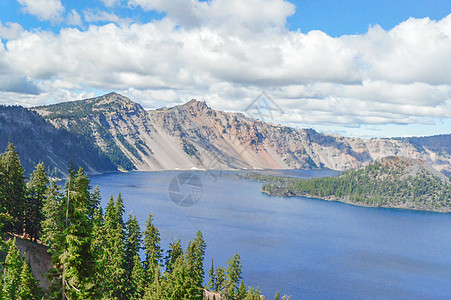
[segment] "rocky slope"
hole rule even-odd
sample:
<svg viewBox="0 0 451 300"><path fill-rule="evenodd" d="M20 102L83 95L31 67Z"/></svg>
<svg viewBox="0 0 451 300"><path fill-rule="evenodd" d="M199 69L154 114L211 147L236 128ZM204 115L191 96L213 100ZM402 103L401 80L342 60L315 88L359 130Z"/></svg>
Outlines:
<svg viewBox="0 0 451 300"><path fill-rule="evenodd" d="M400 156L421 159L444 173L451 174L451 149L445 141L451 140L451 135L442 136L439 141L403 139L370 139L350 138L319 133L311 129L295 129L251 119L239 113L231 113L213 110L204 102L192 100L185 104L169 108L147 111L138 104L119 94L111 93L101 97L34 108L34 110L58 128L62 128L85 137L94 143L119 167L127 170L206 169L291 169L328 168L336 170L344 170L364 165L379 158L390 156Z"/></svg>
<svg viewBox="0 0 451 300"><path fill-rule="evenodd" d="M10 141L13 143L19 153L22 165L24 166L27 176L32 172L36 164L40 162L44 162L47 168L48 173L52 176L61 176L68 169L68 163L72 160L76 165L81 166L89 173L98 173L112 171L116 170L116 166L93 144L88 141L83 137L79 137L65 130L56 128L46 121L36 113L25 108L17 106L0 106L0 149L2 153Z"/></svg>

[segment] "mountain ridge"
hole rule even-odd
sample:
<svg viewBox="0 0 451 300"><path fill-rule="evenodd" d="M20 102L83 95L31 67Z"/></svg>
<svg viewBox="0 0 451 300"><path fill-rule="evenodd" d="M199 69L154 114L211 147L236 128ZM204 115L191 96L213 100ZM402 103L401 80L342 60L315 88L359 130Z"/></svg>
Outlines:
<svg viewBox="0 0 451 300"><path fill-rule="evenodd" d="M251 119L240 113L224 112L210 108L205 101L190 100L186 103L172 107L145 111L142 106L119 94L113 92L99 97L32 108L54 126L84 136L98 146L115 164L119 169L130 170L217 169L298 169L327 168L335 170L344 170L364 165L379 158L389 156L403 156L421 159L446 174L451 174L451 152L446 145L434 148L430 144L436 143L432 139L425 143L422 138L412 139L364 139L319 133L312 129L298 129ZM443 139L450 139L450 134Z"/></svg>

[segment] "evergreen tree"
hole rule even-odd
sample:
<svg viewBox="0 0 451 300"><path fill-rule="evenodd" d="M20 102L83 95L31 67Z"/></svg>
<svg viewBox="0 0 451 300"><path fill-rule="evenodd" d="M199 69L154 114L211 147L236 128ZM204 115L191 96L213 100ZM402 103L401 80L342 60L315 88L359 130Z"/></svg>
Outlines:
<svg viewBox="0 0 451 300"><path fill-rule="evenodd" d="M144 240L145 258L146 256L145 264L146 270L150 276L153 274L154 269L160 265L162 258L162 250L160 244L161 239L160 237L159 230L153 225L152 214L150 214L146 222L146 227L144 233Z"/></svg>
<svg viewBox="0 0 451 300"><path fill-rule="evenodd" d="M125 258L125 238L123 216L124 209L121 194L118 195L116 204L112 196L107 206L105 214L105 223L104 227L105 233L105 245L103 263L104 272L103 284L105 295L103 295L109 299L124 299L126 295L126 281Z"/></svg>
<svg viewBox="0 0 451 300"><path fill-rule="evenodd" d="M241 267L240 257L236 252L233 257L226 263L228 264L227 271L227 279L226 286L227 284L225 296L226 294L226 299L233 299L238 292L238 284L241 278L242 266Z"/></svg>
<svg viewBox="0 0 451 300"><path fill-rule="evenodd" d="M216 277L216 291L221 292L223 291L225 287L226 275L225 268L223 267L218 267L215 273Z"/></svg>
<svg viewBox="0 0 451 300"><path fill-rule="evenodd" d="M237 298L240 300L244 299L246 295L247 292L246 287L243 282L244 281L241 281L240 285L239 285Z"/></svg>
<svg viewBox="0 0 451 300"><path fill-rule="evenodd" d="M198 231L194 240L189 243L186 252L186 261L190 270L191 276L195 282L197 287L199 288L200 293L202 293L204 274L203 265L204 255L205 257L206 244L203 238L202 232Z"/></svg>
<svg viewBox="0 0 451 300"><path fill-rule="evenodd" d="M210 291L215 291L215 274L214 270L213 257L211 260L211 266L209 270L209 278L208 287Z"/></svg>
<svg viewBox="0 0 451 300"><path fill-rule="evenodd" d="M130 293L130 299L135 300L137 300L142 299L145 291L146 283L146 273L144 269L144 267L140 259L138 254L135 254L134 258L133 259L133 267L130 278L131 286Z"/></svg>
<svg viewBox="0 0 451 300"><path fill-rule="evenodd" d="M24 258L23 262L20 277L20 282L17 299L22 300L39 299L41 292L36 279L33 276L28 262Z"/></svg>
<svg viewBox="0 0 451 300"><path fill-rule="evenodd" d="M106 263L104 259L105 255L105 242L106 244L105 235L104 220L103 211L101 207L95 209L93 218L92 241L91 245L93 256L95 263L95 272L96 276L92 279L95 286L94 291L96 298L101 298L104 292L104 284L103 286L105 276L104 272Z"/></svg>
<svg viewBox="0 0 451 300"><path fill-rule="evenodd" d="M183 256L183 250L181 246L180 239L177 240L177 241L170 243L169 250L168 248L167 254L165 257L166 272L172 272L174 264L178 257Z"/></svg>
<svg viewBox="0 0 451 300"><path fill-rule="evenodd" d="M9 249L6 257L4 271L3 275L3 279L2 300L16 300L18 294L18 290L20 285L20 276L22 269L22 262L18 248L17 249L16 238L13 238L7 242Z"/></svg>
<svg viewBox="0 0 451 300"><path fill-rule="evenodd" d="M94 286L93 281L95 266L94 257L92 253L92 235L93 221L90 217L90 209L92 204L92 200L90 192L89 180L80 167L77 173L74 177L72 169L69 173L69 179L66 185L66 193L69 197L66 202L67 216L65 235L66 248L60 258L63 265L63 273L64 279L63 288L66 296L71 299L86 299L92 296Z"/></svg>
<svg viewBox="0 0 451 300"><path fill-rule="evenodd" d="M55 267L49 271L48 276L52 284L49 293L54 299L61 299L62 286L62 282L61 278L62 274L61 270L62 270L61 256L63 253L66 246L65 233L65 221L66 199L63 195L61 189L51 180L47 196L44 200L43 211L44 220L41 222L42 232L42 240L49 248L48 252L51 254L52 262Z"/></svg>
<svg viewBox="0 0 451 300"><path fill-rule="evenodd" d="M127 274L127 278L129 278L135 265L134 259L136 255L138 255L141 248L142 238L139 225L136 216L130 214L126 223L125 247L125 267Z"/></svg>
<svg viewBox="0 0 451 300"><path fill-rule="evenodd" d="M31 175L29 181L27 185L27 189L26 206L24 212L24 222L25 230L30 236L32 241L36 241L39 237L41 229L41 223L43 219L42 210L44 201L46 196L47 186L49 182L48 178L45 172L45 167L43 163L39 163Z"/></svg>
<svg viewBox="0 0 451 300"><path fill-rule="evenodd" d="M278 290L275 295L274 300L280 300L280 294Z"/></svg>
<svg viewBox="0 0 451 300"><path fill-rule="evenodd" d="M198 284L195 279L191 275L191 271L189 266L183 256L179 256L174 263L172 272L167 274L167 293L168 299L184 299L188 300L195 299L202 299L202 289L199 289Z"/></svg>
<svg viewBox="0 0 451 300"><path fill-rule="evenodd" d="M24 170L20 162L18 153L15 150L15 148L10 142L5 152L1 155L0 164L0 205L1 213L9 214L12 218L12 223L6 223L4 229L8 231L13 231L18 234L23 234L23 223L24 201L26 189Z"/></svg>

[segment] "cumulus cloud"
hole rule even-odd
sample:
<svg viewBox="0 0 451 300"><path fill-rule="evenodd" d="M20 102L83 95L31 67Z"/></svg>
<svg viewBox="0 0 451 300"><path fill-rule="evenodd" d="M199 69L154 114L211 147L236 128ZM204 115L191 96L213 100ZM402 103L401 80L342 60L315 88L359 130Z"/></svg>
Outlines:
<svg viewBox="0 0 451 300"><path fill-rule="evenodd" d="M440 118L451 118L451 14L439 21L427 19L409 19L388 31L374 25L363 35L332 37L321 31L302 32L285 29L286 18L294 12L294 5L282 0L214 0L210 1L184 0L163 1L157 0L128 0L128 6L164 12L168 15L162 19L143 24L134 23L107 12L89 10L82 13L87 23L111 22L105 25L90 25L87 29L63 28L57 33L42 31L24 31L20 28L5 44L0 45L0 64L14 71L19 81L28 78L38 82L41 93L36 99L43 99L42 94L49 95L55 90L56 96L70 97L62 92L80 88L122 92L149 108L178 104L193 98L205 100L214 108L235 111L242 110L265 89L287 113L276 120L288 124L320 124L350 126L365 124L390 124L431 123ZM0 90L19 92L13 89L0 86ZM6 27L0 24L0 35L4 34Z"/></svg>
<svg viewBox="0 0 451 300"><path fill-rule="evenodd" d="M36 16L38 19L43 20L56 21L60 20L63 12L64 12L64 8L60 0L16 0L23 6L22 10L23 12Z"/></svg>
<svg viewBox="0 0 451 300"><path fill-rule="evenodd" d="M105 22L109 22L126 25L132 23L132 20L128 18L122 18L113 13L109 13L104 11L97 10L93 10L87 9L89 10L84 11L84 17L85 21L90 23Z"/></svg>
<svg viewBox="0 0 451 300"><path fill-rule="evenodd" d="M67 23L68 25L72 25L81 27L83 24L80 14L74 9L73 8L69 14L68 12L67 19Z"/></svg>
<svg viewBox="0 0 451 300"><path fill-rule="evenodd" d="M20 24L16 23L7 22L4 26L0 20L0 39L4 39L9 40L17 38L23 31L23 27Z"/></svg>

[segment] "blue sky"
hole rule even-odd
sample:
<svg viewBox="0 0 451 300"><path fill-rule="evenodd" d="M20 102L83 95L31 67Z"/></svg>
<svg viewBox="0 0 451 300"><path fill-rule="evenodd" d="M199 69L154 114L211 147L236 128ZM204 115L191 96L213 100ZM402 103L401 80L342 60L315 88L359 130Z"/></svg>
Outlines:
<svg viewBox="0 0 451 300"><path fill-rule="evenodd" d="M0 8L0 103L32 106L96 96L113 90L121 93L149 108L179 104L192 98L206 101L212 108L240 112L263 91L267 92L286 112L268 121L299 127L311 127L321 131L356 136L396 136L450 133L451 120L451 0L354 1L214 0L209 1L187 0L101 0L79 1L51 0L1 0Z"/></svg>

